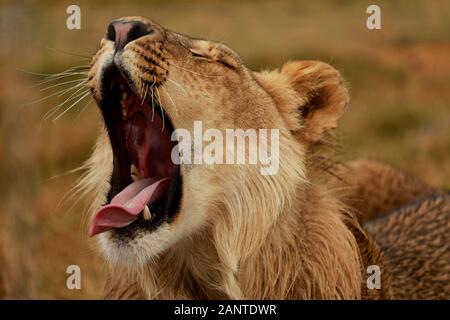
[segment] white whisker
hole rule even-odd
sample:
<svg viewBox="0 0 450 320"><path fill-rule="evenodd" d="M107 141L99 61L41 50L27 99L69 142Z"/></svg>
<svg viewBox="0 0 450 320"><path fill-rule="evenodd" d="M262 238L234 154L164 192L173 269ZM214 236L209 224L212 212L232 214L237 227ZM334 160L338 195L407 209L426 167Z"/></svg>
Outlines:
<svg viewBox="0 0 450 320"><path fill-rule="evenodd" d="M66 103L71 100L76 99L77 96L81 94L82 93L78 93L82 90L87 88L83 86L79 86L82 84L76 86L72 89L76 89L74 88L79 87L78 89L73 92L60 104L58 105L62 106Z"/></svg>
<svg viewBox="0 0 450 320"><path fill-rule="evenodd" d="M159 104L162 116L163 123L162 127L162 131L164 131L165 126L165 122L164 111L162 105L162 103L158 88L157 86L155 87L158 97Z"/></svg>
<svg viewBox="0 0 450 320"><path fill-rule="evenodd" d="M155 76L152 84L150 88L151 90L151 96L152 112L152 123L154 119L154 114L155 110L154 105L154 95L153 88L155 85L156 81L156 77Z"/></svg>
<svg viewBox="0 0 450 320"><path fill-rule="evenodd" d="M169 78L166 79L174 84L184 92L185 96L186 98L187 96L187 92L180 84L173 80Z"/></svg>
<svg viewBox="0 0 450 320"><path fill-rule="evenodd" d="M216 77L220 77L223 75L206 75L198 73L195 72L185 68L179 66L175 64L168 61L167 62L167 63L175 67L190 73L201 76L206 77L211 77L215 78Z"/></svg>
<svg viewBox="0 0 450 320"><path fill-rule="evenodd" d="M151 120L153 123L155 110L154 105L154 98L153 87L149 88L151 89L151 97L152 113L152 120Z"/></svg>
<svg viewBox="0 0 450 320"><path fill-rule="evenodd" d="M67 81L60 83L55 84L45 88L40 89L41 92L56 87L67 84L76 82L80 83L81 82L87 82L87 79L83 79L78 79Z"/></svg>
<svg viewBox="0 0 450 320"><path fill-rule="evenodd" d="M141 106L142 106L146 98L148 90L148 85L147 83L145 90L144 96L141 102Z"/></svg>
<svg viewBox="0 0 450 320"><path fill-rule="evenodd" d="M58 95L58 97L60 97L69 92L81 86L82 87L86 85L86 84L87 83L83 82L72 86L73 87L68 88L67 92L66 90L65 90Z"/></svg>
<svg viewBox="0 0 450 320"><path fill-rule="evenodd" d="M164 91L170 100L175 109L176 113L177 114L178 114L177 107L175 103L170 95L164 87L165 86L161 86L161 87Z"/></svg>
<svg viewBox="0 0 450 320"><path fill-rule="evenodd" d="M79 65L81 66L77 66L69 68L58 73L40 73L29 71L22 69L18 68L17 70L28 74L33 75L47 77L55 77L62 74L72 71L74 71L78 69L82 69L89 70L90 65Z"/></svg>
<svg viewBox="0 0 450 320"><path fill-rule="evenodd" d="M58 77L47 79L49 78L42 80L34 82L36 83L31 87L33 88L38 87L46 83L52 82L64 78L71 77L76 75L80 75L87 76L88 73L86 72L70 72L72 73L68 73L57 76ZM83 78L85 78L84 76Z"/></svg>
<svg viewBox="0 0 450 320"><path fill-rule="evenodd" d="M93 101L92 99L90 100L86 103L78 114L73 121L74 122L78 120L81 115Z"/></svg>
<svg viewBox="0 0 450 320"><path fill-rule="evenodd" d="M74 100L78 98L82 95L89 91L89 90L78 93L81 90L85 88L83 87L81 87L73 93L63 102L53 107L48 111L45 113L43 118L41 121L41 122L46 120L55 114L63 105L72 100Z"/></svg>
<svg viewBox="0 0 450 320"><path fill-rule="evenodd" d="M64 89L53 93L47 96L27 104L25 105L28 106L33 105L42 101L50 98L57 95L59 97L74 89L75 89L79 86L84 84L82 83L81 83L68 88Z"/></svg>
<svg viewBox="0 0 450 320"><path fill-rule="evenodd" d="M89 61L91 58L91 56L81 55L83 54L72 53L62 50L47 46L46 45L46 49L56 52L68 55L77 57L82 61Z"/></svg>
<svg viewBox="0 0 450 320"><path fill-rule="evenodd" d="M138 87L136 89L138 90L135 90L136 94L140 100L142 97L141 93L142 91L142 82L139 78L138 81L136 85L134 86Z"/></svg>
<svg viewBox="0 0 450 320"><path fill-rule="evenodd" d="M53 122L57 121L60 118L71 109L79 102L89 95L90 95L90 91L87 92L80 98L75 102L59 115L54 119L53 118Z"/></svg>

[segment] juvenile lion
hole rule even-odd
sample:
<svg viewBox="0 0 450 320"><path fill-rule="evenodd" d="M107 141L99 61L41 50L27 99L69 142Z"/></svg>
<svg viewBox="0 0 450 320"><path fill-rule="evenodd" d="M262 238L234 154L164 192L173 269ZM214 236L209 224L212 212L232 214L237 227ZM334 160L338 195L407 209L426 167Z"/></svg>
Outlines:
<svg viewBox="0 0 450 320"><path fill-rule="evenodd" d="M103 116L105 123L92 156L87 163L89 170L81 183L86 193L93 196L93 213L88 234L97 238L101 253L109 263L109 273L105 294L106 298L269 299L355 299L363 297L394 297L386 277L382 281L386 287L375 293L367 294L364 287L366 262L377 263L384 268L383 255L359 225L352 212L342 204L338 186L330 179L314 149L322 143L327 133L335 127L349 101L348 92L338 72L328 64L312 61L287 62L280 70L255 72L246 67L235 52L220 43L192 38L166 30L151 20L139 17L127 17L112 22L92 62L88 82ZM172 160L177 141L172 141L174 130L182 128L194 134L194 121L201 121L204 130L213 129L223 133L228 129L277 129L279 133L279 170L273 175L261 175L261 164L244 164L224 165L183 163L179 165ZM270 150L272 140L263 147Z"/></svg>

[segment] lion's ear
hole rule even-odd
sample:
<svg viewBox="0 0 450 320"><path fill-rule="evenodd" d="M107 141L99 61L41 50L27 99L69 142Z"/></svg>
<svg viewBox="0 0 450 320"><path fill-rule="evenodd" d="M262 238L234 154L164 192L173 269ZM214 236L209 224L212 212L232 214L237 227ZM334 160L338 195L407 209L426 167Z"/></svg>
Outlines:
<svg viewBox="0 0 450 320"><path fill-rule="evenodd" d="M314 61L301 61L288 63L282 67L281 74L286 75L291 86L298 95L299 100L297 106L297 112L299 112L302 125L299 133L300 137L311 143L319 141L325 132L329 130L337 127L337 121L341 116L349 101L349 94L338 71L334 68L326 63Z"/></svg>
<svg viewBox="0 0 450 320"><path fill-rule="evenodd" d="M272 96L283 118L293 133L300 139L310 144L320 141L326 131L336 128L338 120L349 102L349 94L338 71L334 68L326 63L314 61L299 61L285 64L280 71L264 72L260 74L260 78L263 85Z"/></svg>

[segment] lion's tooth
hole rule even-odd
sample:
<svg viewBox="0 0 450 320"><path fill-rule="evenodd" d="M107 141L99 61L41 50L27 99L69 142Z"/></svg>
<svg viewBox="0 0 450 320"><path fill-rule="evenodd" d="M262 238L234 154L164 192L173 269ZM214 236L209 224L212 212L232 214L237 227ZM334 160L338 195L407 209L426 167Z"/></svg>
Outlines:
<svg viewBox="0 0 450 320"><path fill-rule="evenodd" d="M126 91L123 91L121 96L122 100L125 100L127 98L128 94Z"/></svg>
<svg viewBox="0 0 450 320"><path fill-rule="evenodd" d="M152 216L152 215L148 206L149 205L145 205L144 209L143 210L143 219L146 220L151 220Z"/></svg>
<svg viewBox="0 0 450 320"><path fill-rule="evenodd" d="M122 119L125 120L127 119L128 109L128 107L125 101L122 101L121 104L121 109Z"/></svg>
<svg viewBox="0 0 450 320"><path fill-rule="evenodd" d="M135 165L133 164L131 164L130 169L130 175L132 179L134 182L138 180L139 180L139 172Z"/></svg>

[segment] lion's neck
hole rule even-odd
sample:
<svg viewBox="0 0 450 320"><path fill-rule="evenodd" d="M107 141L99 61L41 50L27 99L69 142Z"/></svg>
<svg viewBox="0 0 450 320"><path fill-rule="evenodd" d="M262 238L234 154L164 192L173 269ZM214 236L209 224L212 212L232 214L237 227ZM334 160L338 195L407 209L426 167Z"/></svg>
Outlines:
<svg viewBox="0 0 450 320"><path fill-rule="evenodd" d="M303 195L295 201L292 207L285 210L274 225L261 247L253 256L242 263L237 280L240 285L244 298L265 299L315 299L358 298L360 294L361 276L358 246L353 235L348 229L345 221L348 217L342 209L337 199L327 187L322 187L318 184L310 184L307 188L298 193Z"/></svg>
<svg viewBox="0 0 450 320"><path fill-rule="evenodd" d="M222 298L243 299L266 299L359 298L361 290L361 268L356 241L345 224L346 215L329 189L318 184L309 184L291 204L283 210L265 235L264 239L258 238L255 245L247 248L228 236L234 232L230 229L225 233L214 229L206 230L177 246L139 274L138 282L146 298L189 298L218 299ZM229 234L225 239L224 234Z"/></svg>
<svg viewBox="0 0 450 320"><path fill-rule="evenodd" d="M361 290L361 266L358 247L354 237L346 224L348 218L327 178L319 171L298 169L302 151L285 143L286 149L279 152L285 158L276 179L265 178L258 174L251 174L247 176L227 175L225 190L222 206L214 205L215 212L208 212L217 219L202 231L185 239L138 272L131 272L125 283L133 283L129 290L111 280L107 286L107 296L114 297L116 292L135 291L147 298L199 298L266 299L359 298ZM234 186L240 186L234 193L228 190ZM242 179L246 179L247 183L242 185Z"/></svg>

